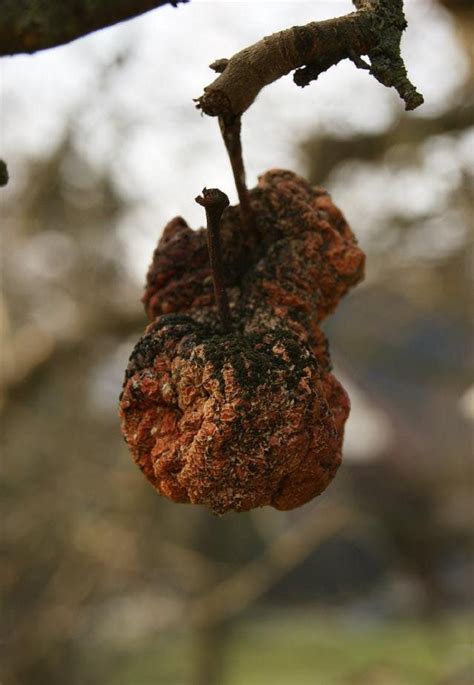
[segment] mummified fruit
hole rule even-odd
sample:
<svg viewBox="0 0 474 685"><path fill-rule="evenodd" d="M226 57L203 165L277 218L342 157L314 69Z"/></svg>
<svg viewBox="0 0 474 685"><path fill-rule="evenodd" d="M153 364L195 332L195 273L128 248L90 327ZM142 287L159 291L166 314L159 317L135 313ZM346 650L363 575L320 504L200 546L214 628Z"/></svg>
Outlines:
<svg viewBox="0 0 474 685"><path fill-rule="evenodd" d="M123 434L138 465L159 493L177 502L205 504L215 512L244 511L267 504L282 510L298 507L324 491L340 465L344 426L349 412L349 400L342 386L331 373L327 342L318 325L349 289L363 278L364 257L347 223L326 192L288 171L272 170L263 175L249 195L256 222L252 233L242 231L238 207L230 207L222 218L221 237L227 289L232 317L232 332L222 332L214 301L205 230L192 231L180 217L173 220L166 227L153 256L143 300L151 322L131 355L120 403Z"/></svg>

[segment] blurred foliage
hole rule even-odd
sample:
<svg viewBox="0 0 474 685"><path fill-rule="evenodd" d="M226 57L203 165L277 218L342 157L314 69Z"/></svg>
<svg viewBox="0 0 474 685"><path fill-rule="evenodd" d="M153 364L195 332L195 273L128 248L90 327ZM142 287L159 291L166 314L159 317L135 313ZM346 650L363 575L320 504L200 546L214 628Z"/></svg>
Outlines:
<svg viewBox="0 0 474 685"><path fill-rule="evenodd" d="M363 397L371 422L390 426L389 437L378 446L370 445L362 423L347 445L345 466L323 499L288 514L266 510L217 518L195 507L177 506L156 496L132 463L119 433L116 403L127 358L146 321L138 302L141 293L129 271L119 222L131 207L105 168L91 166L74 140L74 118L66 124L63 138L47 159L23 159L22 170L2 193L3 285L0 302L2 405L2 535L0 577L2 589L1 680L6 685L79 685L223 684L464 685L470 658L464 645L472 631L464 615L472 588L471 488L468 465L474 407L469 395L471 329L469 263L472 253L472 178L468 163L473 110L472 69L464 87L437 117L403 116L387 131L370 136L338 138L315 136L303 145L309 178L328 186L347 214L370 257L367 285L351 296L327 327L337 363L350 385ZM444 0L459 23L460 40L470 50L473 32L472 12L465 2Z"/></svg>
<svg viewBox="0 0 474 685"><path fill-rule="evenodd" d="M465 634L473 628L468 623L447 621L434 625L406 621L382 625L360 622L360 617L343 618L333 613L316 619L302 610L297 616L274 614L237 624L229 643L226 661L234 666L225 682L229 685L321 685L431 685L436 682L445 685L471 685L470 669L464 668L469 649ZM192 658L189 636L185 634L177 638L162 638L158 644L150 644L138 655L129 655L125 660L125 667L117 666L106 685L150 685L155 682L157 662L164 665L160 673L160 685L176 685L190 681L189 664Z"/></svg>

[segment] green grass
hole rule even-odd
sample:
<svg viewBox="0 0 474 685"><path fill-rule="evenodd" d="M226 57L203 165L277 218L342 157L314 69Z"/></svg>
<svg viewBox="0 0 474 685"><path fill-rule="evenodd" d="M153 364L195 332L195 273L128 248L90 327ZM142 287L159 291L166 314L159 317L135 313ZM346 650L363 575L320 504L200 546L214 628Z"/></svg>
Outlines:
<svg viewBox="0 0 474 685"><path fill-rule="evenodd" d="M285 613L272 614L263 619L241 622L233 628L225 654L225 676L221 685L438 685L442 685L444 679L472 665L474 626L465 619L439 621L435 623L400 622L368 623L360 620L349 622L341 615L325 615L302 612L289 616ZM193 685L192 674L193 651L192 636L183 634L156 639L120 658L120 666L111 676L107 685Z"/></svg>

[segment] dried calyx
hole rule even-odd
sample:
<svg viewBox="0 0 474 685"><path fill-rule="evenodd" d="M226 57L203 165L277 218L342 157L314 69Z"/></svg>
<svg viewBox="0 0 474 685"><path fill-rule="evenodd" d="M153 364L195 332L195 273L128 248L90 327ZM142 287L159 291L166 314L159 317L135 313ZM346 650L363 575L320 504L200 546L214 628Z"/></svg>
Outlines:
<svg viewBox="0 0 474 685"><path fill-rule="evenodd" d="M214 512L243 511L267 504L285 510L300 506L322 492L332 480L340 463L344 426L350 408L347 394L332 374L327 342L318 325L336 307L340 298L363 277L364 256L344 218L323 189L312 187L303 179L288 171L274 170L264 174L249 195L254 219L254 232L242 231L239 207L229 207L221 217L220 236L230 327L223 327L221 306L216 306L206 230L192 231L181 217L168 223L155 251L149 272L143 300L150 324L131 355L120 403L123 433L137 464L159 493L175 501L208 505ZM217 191L202 193L210 231L209 194Z"/></svg>

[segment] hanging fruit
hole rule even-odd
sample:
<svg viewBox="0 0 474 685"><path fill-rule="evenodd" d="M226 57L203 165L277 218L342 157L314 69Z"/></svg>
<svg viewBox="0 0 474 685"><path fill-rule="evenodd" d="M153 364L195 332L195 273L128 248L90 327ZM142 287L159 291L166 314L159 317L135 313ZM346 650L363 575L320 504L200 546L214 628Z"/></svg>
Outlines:
<svg viewBox="0 0 474 685"><path fill-rule="evenodd" d="M346 221L325 190L312 186L291 171L273 170L264 174L249 195L253 218L251 231L243 225L239 207L227 207L227 197L218 190L205 190L198 201L206 207L209 228L192 231L180 217L167 224L153 256L143 300L150 324L131 355L120 403L123 433L134 459L158 492L174 501L203 504L220 514L230 510L245 511L267 504L282 510L298 507L325 490L340 466L344 427L350 409L347 394L332 373L327 341L318 324L335 309L341 297L364 277L364 255Z"/></svg>

